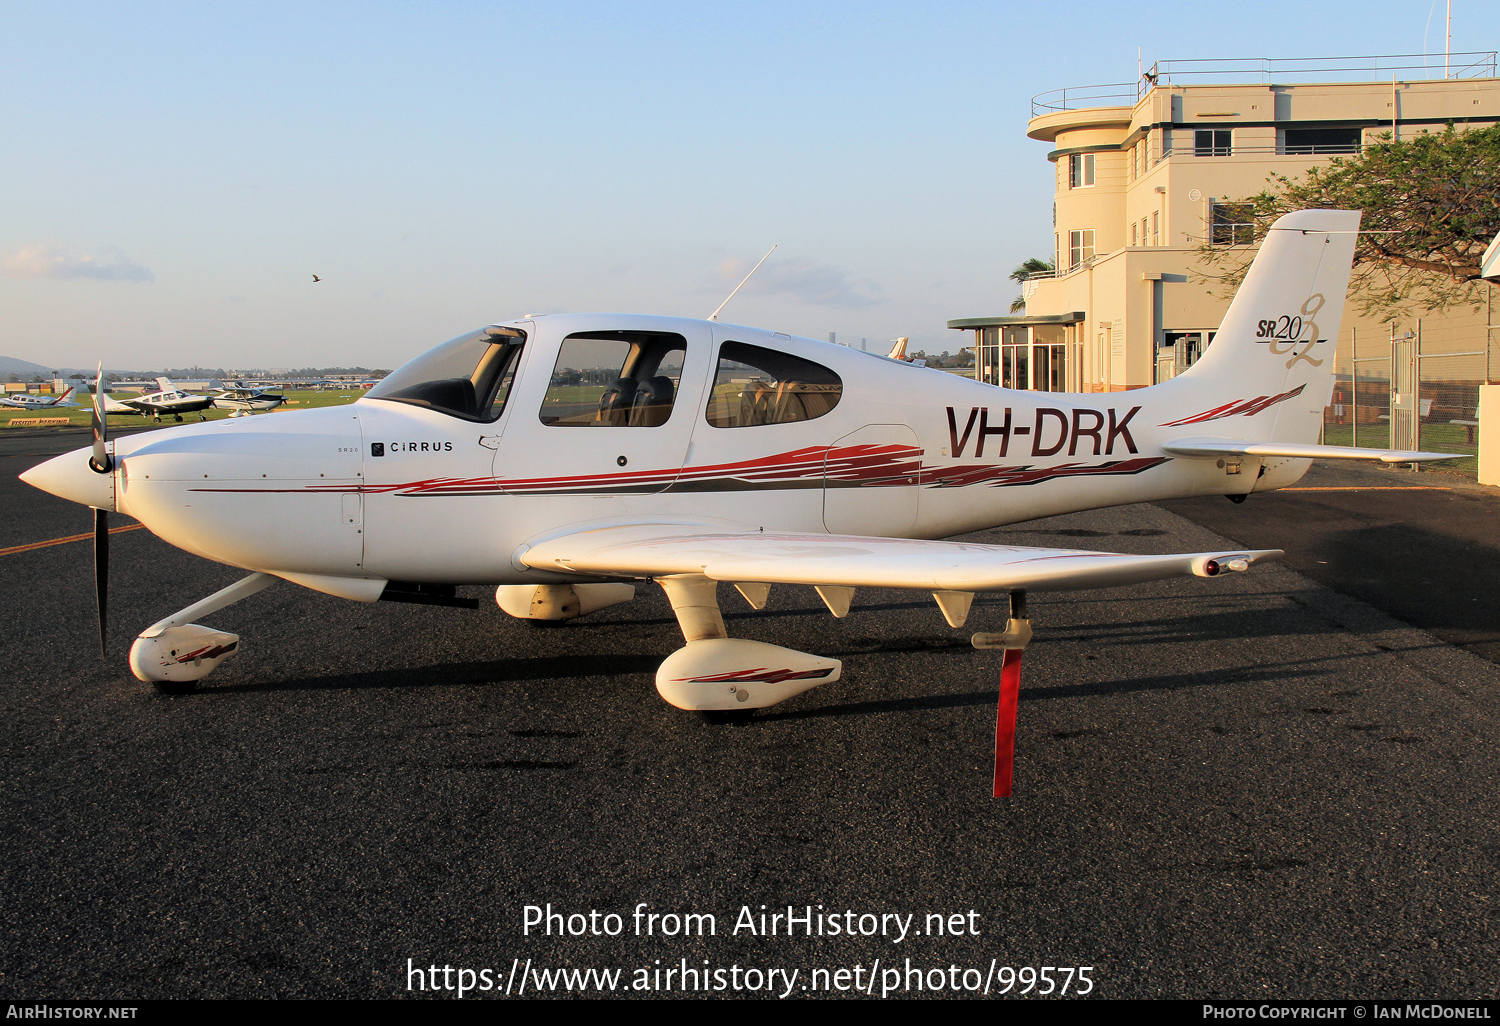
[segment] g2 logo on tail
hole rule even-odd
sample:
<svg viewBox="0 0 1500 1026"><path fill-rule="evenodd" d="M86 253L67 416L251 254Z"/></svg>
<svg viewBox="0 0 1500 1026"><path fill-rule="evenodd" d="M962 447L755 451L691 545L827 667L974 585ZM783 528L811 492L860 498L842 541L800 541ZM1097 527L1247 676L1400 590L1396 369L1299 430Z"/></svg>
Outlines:
<svg viewBox="0 0 1500 1026"><path fill-rule="evenodd" d="M1270 319L1260 320L1257 325L1257 340L1268 343L1269 351L1275 355L1293 354L1286 364L1287 369L1291 369L1296 363L1304 361L1315 367L1321 366L1324 360L1311 358L1310 353L1314 346L1328 341L1319 337L1319 328L1313 318L1327 302L1322 294L1313 294L1302 304L1301 316L1285 315ZM1290 343L1283 348L1277 344L1282 341Z"/></svg>

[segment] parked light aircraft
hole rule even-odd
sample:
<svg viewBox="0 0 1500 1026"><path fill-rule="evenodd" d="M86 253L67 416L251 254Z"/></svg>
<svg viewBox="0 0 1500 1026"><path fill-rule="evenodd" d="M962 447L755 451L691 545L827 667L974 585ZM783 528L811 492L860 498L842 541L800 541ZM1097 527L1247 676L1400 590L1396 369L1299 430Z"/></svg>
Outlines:
<svg viewBox="0 0 1500 1026"><path fill-rule="evenodd" d="M250 388L236 382L233 388L222 389L211 396L213 406L218 409L231 410L230 417L272 410L285 402L285 396L262 389Z"/></svg>
<svg viewBox="0 0 1500 1026"><path fill-rule="evenodd" d="M107 396L104 408L106 413L150 415L158 421L164 413L173 415L177 421L182 421L182 414L195 412L199 413L200 421L204 419L202 411L215 404L212 397L177 389L167 377L162 376L155 379L159 391L119 400Z"/></svg>
<svg viewBox="0 0 1500 1026"><path fill-rule="evenodd" d="M1028 592L1104 588L1179 576L1215 577L1281 554L1273 550L1233 550L1152 556L941 541L954 535L1066 512L1182 496L1224 494L1235 500L1297 482L1315 456L1406 463L1442 455L1314 445L1333 380L1334 352L1360 214L1312 209L1283 216L1271 230L1208 351L1187 372L1154 387L1095 395L1006 390L841 346L709 320L602 314L530 316L474 330L410 361L354 404L107 439L98 405L95 444L31 468L22 480L96 509L96 577L103 647L108 510L130 514L171 545L252 572L239 582L147 628L131 646L131 671L165 690L187 689L238 650L239 637L193 623L282 579L348 599L474 604L454 595L454 585L495 585L498 605L512 616L563 621L631 598L638 580L663 586L687 642L660 666L655 686L669 704L719 715L766 707L841 677L840 661L727 635L716 585L727 581L757 610L773 585L812 585L835 617L847 615L860 586L930 591L949 625L962 627L978 591L1009 592L1012 612L1003 632L974 634L975 646L1003 650L994 793L1008 795L1021 653L1032 634L1024 603Z"/></svg>
<svg viewBox="0 0 1500 1026"><path fill-rule="evenodd" d="M17 393L0 397L0 405L27 410L42 410L78 406L70 398L76 389L70 386L63 394L54 396L32 395L25 393Z"/></svg>

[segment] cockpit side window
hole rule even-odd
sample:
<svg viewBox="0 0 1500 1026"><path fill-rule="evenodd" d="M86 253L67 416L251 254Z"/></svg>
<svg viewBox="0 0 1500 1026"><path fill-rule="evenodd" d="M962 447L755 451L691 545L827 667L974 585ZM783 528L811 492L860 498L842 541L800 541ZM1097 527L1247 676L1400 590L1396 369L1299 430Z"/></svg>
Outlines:
<svg viewBox="0 0 1500 1026"><path fill-rule="evenodd" d="M454 339L418 357L389 375L367 393L367 397L415 405L463 419L481 422L494 422L502 414L525 339L524 333L514 328L493 326Z"/></svg>
<svg viewBox="0 0 1500 1026"><path fill-rule="evenodd" d="M813 362L775 350L727 340L721 347L718 368L706 412L710 426L725 428L756 426L812 420L830 413L841 400L842 380L834 371Z"/></svg>
<svg viewBox="0 0 1500 1026"><path fill-rule="evenodd" d="M563 341L539 415L543 424L559 427L653 427L665 424L671 415L680 383L686 346L685 338L675 333L621 330L581 332L570 335Z"/></svg>

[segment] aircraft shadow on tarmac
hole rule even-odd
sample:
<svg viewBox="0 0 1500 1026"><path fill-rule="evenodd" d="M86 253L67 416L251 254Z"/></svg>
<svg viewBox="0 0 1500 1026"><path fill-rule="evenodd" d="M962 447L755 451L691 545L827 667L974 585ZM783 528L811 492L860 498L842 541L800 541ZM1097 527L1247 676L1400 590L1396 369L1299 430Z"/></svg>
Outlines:
<svg viewBox="0 0 1500 1026"><path fill-rule="evenodd" d="M202 695L288 691L336 690L362 690L376 688L416 688L442 686L470 686L544 680L563 680L585 677L599 677L621 685L632 674L653 674L663 658L653 654L621 653L597 654L491 660L462 663L448 663L425 667L368 671L327 676L254 681L216 686L208 685L188 695Z"/></svg>
<svg viewBox="0 0 1500 1026"><path fill-rule="evenodd" d="M1021 702L1030 702L1082 697L1179 690L1183 688L1251 684L1323 676L1332 671L1309 669L1303 660L1296 663L1231 668L1210 672L1026 688L1021 689ZM840 704L808 709L762 714L748 721L748 725L785 720L862 715L995 704L997 689L978 691Z"/></svg>
<svg viewBox="0 0 1500 1026"><path fill-rule="evenodd" d="M634 685L628 677L653 673L661 659L655 654L620 653L512 659L443 664L426 668L391 670L210 686L192 694L204 696L289 691L320 691L496 685L524 681L557 681L584 677L609 679L619 686ZM1205 672L1023 688L1021 700L1026 702L1231 685L1258 684L1323 676L1329 673L1306 660L1285 663L1227 668ZM806 709L759 714L750 724L824 717L843 717L993 704L997 697L994 689L835 704ZM865 651L839 653L857 658L879 653Z"/></svg>

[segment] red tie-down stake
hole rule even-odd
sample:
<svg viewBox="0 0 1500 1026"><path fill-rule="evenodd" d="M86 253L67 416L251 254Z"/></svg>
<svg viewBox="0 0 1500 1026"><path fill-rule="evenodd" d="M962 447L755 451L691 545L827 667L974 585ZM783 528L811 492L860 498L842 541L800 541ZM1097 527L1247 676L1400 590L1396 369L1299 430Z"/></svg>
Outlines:
<svg viewBox="0 0 1500 1026"><path fill-rule="evenodd" d="M1003 654L996 726L993 789L993 797L1010 797L1012 792L1015 733L1023 651L1033 635L1026 609L1026 594L1024 590L1010 591L1010 614L1004 633L975 633L970 640L975 648L984 650L1003 649Z"/></svg>

